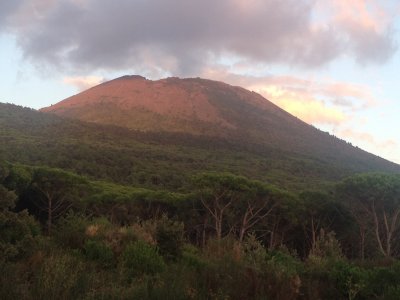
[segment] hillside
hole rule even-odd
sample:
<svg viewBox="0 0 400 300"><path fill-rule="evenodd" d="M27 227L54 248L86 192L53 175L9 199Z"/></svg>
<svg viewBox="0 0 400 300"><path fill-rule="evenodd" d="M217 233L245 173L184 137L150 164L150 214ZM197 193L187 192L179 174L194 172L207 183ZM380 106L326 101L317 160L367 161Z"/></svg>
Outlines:
<svg viewBox="0 0 400 300"><path fill-rule="evenodd" d="M173 78L157 81L151 81L139 76L126 76L101 84L78 95L73 96L52 106L42 109L45 112L52 112L59 115L97 123L117 125L134 129L148 131L191 132L189 133L214 134L207 130L212 126L218 126L221 130L235 128L235 126L226 121L214 105L210 103L203 86L198 84L176 84Z"/></svg>
<svg viewBox="0 0 400 300"><path fill-rule="evenodd" d="M143 132L182 133L186 135L216 138L238 145L272 149L276 151L289 153L324 164L332 164L338 167L357 171L380 170L398 170L398 166L352 146L346 142L319 130L291 115L256 93L220 82L196 78L189 79L169 78L156 81L147 80L139 76L125 76L104 83L41 110L61 116L99 124L114 125Z"/></svg>
<svg viewBox="0 0 400 300"><path fill-rule="evenodd" d="M184 189L191 176L206 171L228 172L271 183L290 190L296 190L308 188L317 189L355 173L372 171L399 172L399 166L353 147L345 142L313 128L277 108L278 114L288 118L288 123L278 128L267 128L276 135L270 142L266 137L262 142L239 134L228 136L211 136L178 132L145 132L117 126L89 123L74 119L65 119L58 116L8 104L0 104L0 156L11 162L32 165L46 165L70 170L94 179L101 179L130 185L161 189ZM282 130L286 127L299 133L297 137L289 135L280 136L276 133ZM302 128L292 127L290 122L297 124Z"/></svg>
<svg viewBox="0 0 400 300"><path fill-rule="evenodd" d="M296 154L254 144L241 144L218 138L196 136L179 133L145 133L120 127L102 125L72 120L63 119L54 115L42 113L37 111L8 104L0 104L0 157L11 162L32 165L46 165L70 170L93 178L146 187L171 189L182 188L192 175L205 171L219 171L245 175L251 178L256 178L290 188L297 188L309 185L317 186L322 183L329 182L363 169L348 163L344 169L331 163L324 163ZM380 170L389 170L390 168L385 169L383 164ZM371 165L366 168L375 169Z"/></svg>
<svg viewBox="0 0 400 300"><path fill-rule="evenodd" d="M276 145L278 149L286 149L303 152L310 149L309 144L319 143L313 150L326 144L334 146L336 142L332 143L332 139L314 128L289 114L258 94L238 87L219 82L197 78L190 79L169 78L156 81L147 80L139 76L125 76L106 82L64 100L40 111L54 113L60 116L101 124L109 124L147 132L179 132L189 134L222 137L233 140L272 145Z"/></svg>
<svg viewBox="0 0 400 300"><path fill-rule="evenodd" d="M353 174L371 171L400 173L400 166L353 147L345 142L315 129L273 106L262 108L249 102L243 102L232 93L223 100L237 99L223 110L215 109L219 121L203 121L205 133L189 131L190 126L181 131L165 130L150 127L145 130L78 120L71 115L67 118L9 104L0 104L0 217L2 232L0 244L2 274L0 278L0 299L99 299L120 297L124 299L209 299L221 295L227 299L347 299L355 285L363 299L398 299L399 274L400 266L397 259L400 248L397 242L399 229L396 212L400 211L397 198L400 188L400 174ZM397 231L382 248L378 246L388 231L376 231L376 220L381 224L387 221L389 215ZM179 124L182 118L178 115L170 119L170 124ZM237 128L229 128L217 122L233 124ZM115 113L114 106L109 105L109 113ZM377 214L370 214L367 205Z"/></svg>

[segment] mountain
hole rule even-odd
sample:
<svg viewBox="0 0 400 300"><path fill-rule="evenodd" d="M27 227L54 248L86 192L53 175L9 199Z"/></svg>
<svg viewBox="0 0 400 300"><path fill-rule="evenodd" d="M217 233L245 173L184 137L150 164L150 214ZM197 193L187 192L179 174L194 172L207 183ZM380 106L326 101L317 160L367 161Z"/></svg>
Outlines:
<svg viewBox="0 0 400 300"><path fill-rule="evenodd" d="M376 174L359 175L338 181L355 173L372 171L399 172L400 166L368 153L300 121L256 94L220 83L197 79L167 79L159 89L160 101L156 102L152 86L158 83L135 77L125 77L94 88L41 112L32 109L0 103L0 246L2 273L0 277L0 299L52 299L57 292L61 299L89 298L176 299L186 298L207 299L220 295L227 299L345 299L356 283L362 299L399 299L399 227L395 212L400 209L396 194L400 188L400 175ZM377 229L375 225L387 223L387 215L392 219L390 227ZM134 93L127 86L138 88L138 81L144 90ZM147 98L129 97L138 93L152 96Z"/></svg>
<svg viewBox="0 0 400 300"><path fill-rule="evenodd" d="M188 132L196 134L215 134L207 128L216 125L220 130L237 128L234 124L230 124L222 114L207 92L208 86L201 81L183 81L179 79L172 78L156 81L151 81L139 76L123 76L123 77L104 83L42 110L42 111L55 113L59 115L97 123L117 125L134 129L148 131Z"/></svg>
<svg viewBox="0 0 400 300"><path fill-rule="evenodd" d="M192 175L207 171L228 172L271 183L289 190L318 189L355 173L366 172L400 172L400 166L352 146L348 143L302 122L255 93L219 82L201 79L186 79L170 78L154 82L137 76L126 76L102 84L40 111L8 104L0 104L0 159L30 165L45 165L69 170L92 178L155 189L184 190Z"/></svg>
<svg viewBox="0 0 400 300"><path fill-rule="evenodd" d="M350 160L352 165L358 164L360 169L375 169L380 170L388 168L396 170L398 166L352 146L346 142L319 130L291 115L258 94L245 89L220 82L197 78L181 79L175 77L154 81L148 80L140 76L124 76L101 84L44 109L42 111L65 117L101 124L115 125L145 132L166 132L183 133L198 136L220 137L234 143L264 146L280 151L286 151L302 155L312 159L341 164Z"/></svg>
<svg viewBox="0 0 400 300"><path fill-rule="evenodd" d="M309 145L310 139L324 139L322 134L314 128L289 114L258 94L244 89L219 82L197 78L186 79L170 78L155 81L147 80L143 77L137 76L125 76L104 83L68 98L54 105L42 109L43 112L49 112L65 117L102 124L110 124L143 131L162 132L182 132L196 135L217 136L249 141L266 144L277 145L277 148L293 148L293 142L297 148Z"/></svg>

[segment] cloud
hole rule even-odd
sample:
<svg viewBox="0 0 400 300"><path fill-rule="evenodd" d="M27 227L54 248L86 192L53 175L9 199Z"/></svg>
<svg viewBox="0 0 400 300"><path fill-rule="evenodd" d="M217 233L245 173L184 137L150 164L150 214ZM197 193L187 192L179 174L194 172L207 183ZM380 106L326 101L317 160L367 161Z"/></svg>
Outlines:
<svg viewBox="0 0 400 300"><path fill-rule="evenodd" d="M400 163L399 145L395 139L382 138L382 131L371 135L361 128L374 128L366 115L381 108L385 109L387 103L386 99L377 98L375 92L381 88L364 84L346 82L318 76L311 76L297 77L293 75L266 75L262 76L244 75L253 73L251 66L241 63L239 67L241 74L236 73L235 67L228 68L221 66L205 68L203 76L241 86L259 93L277 105L306 122L328 131L365 149L382 157ZM379 120L375 127L379 127L382 120L388 120L387 116L379 115ZM358 128L353 130L349 128Z"/></svg>
<svg viewBox="0 0 400 300"><path fill-rule="evenodd" d="M297 117L310 124L318 125L325 124L338 125L344 122L348 118L343 111L336 107L327 105L323 102L315 98L313 95L294 92L283 89L278 86L271 85L267 87L259 89L258 91L280 107Z"/></svg>
<svg viewBox="0 0 400 300"><path fill-rule="evenodd" d="M372 106L376 104L376 100L373 95L373 92L369 86L358 84L343 82L332 82L323 84L314 91L315 93L323 95L329 97L334 104L347 107L353 110L358 110L367 108Z"/></svg>
<svg viewBox="0 0 400 300"><path fill-rule="evenodd" d="M79 72L85 71L133 69L158 74L168 73L181 76L197 75L202 68L213 63L220 58L232 55L253 63L290 65L309 68L318 67L346 55L361 63L382 63L391 57L396 49L391 30L392 24L390 17L371 14L363 0L352 1L276 0L206 0L198 1L176 0L154 0L150 1L132 0L109 1L103 0L19 0L3 0L1 5L6 8L1 14L6 18L6 30L16 36L18 43L26 57L38 63L50 65L58 69ZM363 12L359 17L354 11ZM319 21L316 15L320 14Z"/></svg>
<svg viewBox="0 0 400 300"><path fill-rule="evenodd" d="M400 164L400 158L398 152L399 145L397 141L392 139L388 139L382 140L377 138L371 134L366 132L357 131L349 128L346 128L335 131L335 135L336 135L347 140L349 140L365 149L382 157L385 157Z"/></svg>
<svg viewBox="0 0 400 300"><path fill-rule="evenodd" d="M63 80L64 83L75 87L79 90L77 91L82 91L88 89L105 81L104 77L92 76L81 77L77 76L79 77L65 77Z"/></svg>
<svg viewBox="0 0 400 300"><path fill-rule="evenodd" d="M259 93L269 100L285 110L306 122L315 125L328 125L336 127L345 123L351 119L353 114L361 110L369 108L377 103L374 97L373 92L369 86L326 79L301 78L290 75L282 75L252 76L232 73L233 70L219 66L214 66L203 70L202 76L212 79L227 82L231 84L241 86Z"/></svg>
<svg viewBox="0 0 400 300"><path fill-rule="evenodd" d="M394 148L398 146L397 142L395 140L391 139L386 140L382 141L377 140L374 136L366 132L359 132L348 128L338 131L337 134L339 135L346 138L355 140L363 142L371 145L378 148L383 149Z"/></svg>
<svg viewBox="0 0 400 300"><path fill-rule="evenodd" d="M21 4L22 4L23 0L17 0L13 1L9 0L11 1L0 1L0 31L7 22L9 17L13 15Z"/></svg>
<svg viewBox="0 0 400 300"><path fill-rule="evenodd" d="M375 62L383 62L390 58L396 48L396 44L390 38L392 28L390 24L391 18L388 11L381 6L382 2L367 0L354 0L350 1L344 0L331 0L330 7L334 12L331 22L336 24L338 28L344 33L348 40L348 47L350 52L354 54L358 62L362 63Z"/></svg>

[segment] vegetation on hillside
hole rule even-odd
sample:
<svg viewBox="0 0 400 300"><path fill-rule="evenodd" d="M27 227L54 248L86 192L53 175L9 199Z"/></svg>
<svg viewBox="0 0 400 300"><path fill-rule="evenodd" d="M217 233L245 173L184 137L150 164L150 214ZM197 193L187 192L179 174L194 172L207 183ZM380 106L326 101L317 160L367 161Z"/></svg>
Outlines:
<svg viewBox="0 0 400 300"><path fill-rule="evenodd" d="M297 144L293 141L292 150L279 149L280 144L270 145L256 144L245 139L241 140L195 136L187 134L148 132L140 132L118 127L104 126L59 118L55 116L12 105L0 104L0 157L9 161L32 165L45 165L69 170L94 179L105 180L127 185L141 186L146 188L175 190L184 189L189 183L188 178L200 172L209 171L228 172L271 183L294 191L307 188L314 188L343 178L354 173L374 171L397 172L400 168L394 164L340 142L333 148L328 147L323 151L317 150L312 155L295 148ZM310 148L318 149L321 142L309 139Z"/></svg>
<svg viewBox="0 0 400 300"><path fill-rule="evenodd" d="M116 127L98 125L63 119L10 105L0 105L0 268L0 299L400 299L400 230L400 175L396 174L397 166L357 151L344 147L341 152L316 151L312 154L277 149L263 145L179 134L143 133ZM359 174L366 171L381 171Z"/></svg>
<svg viewBox="0 0 400 300"><path fill-rule="evenodd" d="M397 241L399 223L396 204L391 197L400 184L400 175L369 174L351 177L337 184L330 195L312 191L299 194L287 192L271 185L227 173L203 173L191 178L190 192L175 193L137 188L96 181L58 169L15 165L3 162L0 169L0 248L1 256L0 299L244 299L397 299L400 295L400 264L397 260L400 246ZM363 210L362 204L347 201L348 197L361 201L366 194L380 213L376 224L373 210ZM363 224L358 218L355 205L364 213ZM385 231L386 218L390 218L390 232ZM49 211L50 199L55 210L50 219ZM365 186L371 179L377 184ZM384 197L378 192L382 187L385 192Z"/></svg>

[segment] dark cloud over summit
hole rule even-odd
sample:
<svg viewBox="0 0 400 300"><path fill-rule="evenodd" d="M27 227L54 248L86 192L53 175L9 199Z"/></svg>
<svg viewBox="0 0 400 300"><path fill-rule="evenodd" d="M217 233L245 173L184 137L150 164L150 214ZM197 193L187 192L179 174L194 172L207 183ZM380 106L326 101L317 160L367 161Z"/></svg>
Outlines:
<svg viewBox="0 0 400 300"><path fill-rule="evenodd" d="M24 55L36 62L77 71L92 71L98 69L114 70L125 69L148 70L170 72L177 75L194 75L206 66L228 56L251 62L267 64L281 64L305 67L317 67L328 63L341 56L346 55L361 63L383 62L390 58L396 49L390 30L390 24L379 31L364 26L360 23L336 23L330 19L326 25L317 25L314 21L316 2L311 0L208 0L197 1L177 0L121 0L117 1L97 0L28 0L22 1L2 0L0 7L0 27L15 35Z"/></svg>

